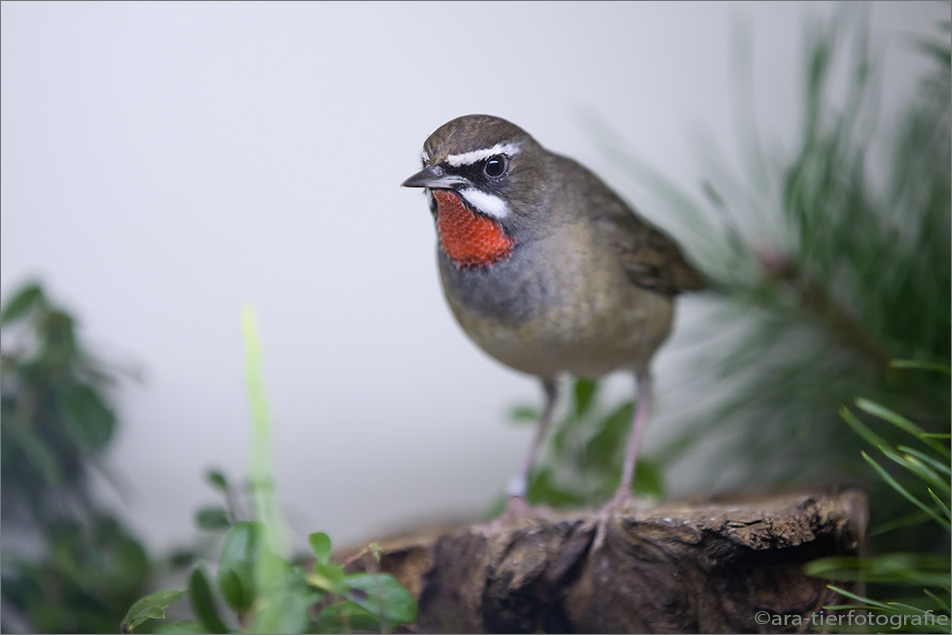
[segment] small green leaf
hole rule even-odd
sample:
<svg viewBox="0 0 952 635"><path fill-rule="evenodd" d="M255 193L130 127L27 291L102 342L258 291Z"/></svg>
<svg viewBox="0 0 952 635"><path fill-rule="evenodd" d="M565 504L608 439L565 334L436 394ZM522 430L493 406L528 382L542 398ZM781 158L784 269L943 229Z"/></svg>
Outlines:
<svg viewBox="0 0 952 635"><path fill-rule="evenodd" d="M195 519L197 526L201 529L208 531L220 531L228 529L231 525L229 514L225 509L217 507L206 507L197 511Z"/></svg>
<svg viewBox="0 0 952 635"><path fill-rule="evenodd" d="M317 562L314 567L314 572L306 576L307 583L319 589L334 593L343 594L345 590L344 584L345 576L343 569L339 566L331 564L324 564Z"/></svg>
<svg viewBox="0 0 952 635"><path fill-rule="evenodd" d="M586 444L581 460L582 466L603 467L620 464L619 458L622 454L627 437L630 432L633 410L633 402L627 402L614 411L599 424L599 430Z"/></svg>
<svg viewBox="0 0 952 635"><path fill-rule="evenodd" d="M147 619L165 619L165 609L179 600L186 594L186 590L164 590L147 595L137 601L130 607L121 623L121 627L124 632L133 632L135 628Z"/></svg>
<svg viewBox="0 0 952 635"><path fill-rule="evenodd" d="M204 632L211 633L229 633L228 629L221 619L216 608L209 578L202 567L197 567L191 574L189 582L189 596L192 609L200 621Z"/></svg>
<svg viewBox="0 0 952 635"><path fill-rule="evenodd" d="M319 599L320 595L304 584L297 584L292 580L288 580L283 584L274 587L260 597L256 607L250 631L254 633L302 633L307 629L312 605Z"/></svg>
<svg viewBox="0 0 952 635"><path fill-rule="evenodd" d="M246 592L241 576L233 569L224 567L219 569L217 576L218 585L223 597L230 606L237 611L246 611L251 605L253 596L250 592Z"/></svg>
<svg viewBox="0 0 952 635"><path fill-rule="evenodd" d="M357 573L347 576L344 581L347 588L345 595L347 599L371 613L391 622L402 623L411 623L416 620L417 612L417 604L412 595L390 574Z"/></svg>
<svg viewBox="0 0 952 635"><path fill-rule="evenodd" d="M112 436L115 420L115 415L103 402L101 398L93 388L85 384L73 384L64 388L59 395L59 404L61 413L67 425L67 429L78 443L94 449L98 449L104 446Z"/></svg>
<svg viewBox="0 0 952 635"><path fill-rule="evenodd" d="M575 412L578 417L583 416L589 409L593 403L593 399L597 391L598 385L596 381L585 379L577 379L574 388Z"/></svg>
<svg viewBox="0 0 952 635"><path fill-rule="evenodd" d="M314 623L314 632L319 633L377 632L382 632L381 623L379 618L354 603L345 600L324 608L318 615Z"/></svg>
<svg viewBox="0 0 952 635"><path fill-rule="evenodd" d="M261 554L256 562L255 575L256 584L260 589L275 587L283 584L287 581L288 577L291 572L291 568L287 562L280 556L271 552L267 552Z"/></svg>
<svg viewBox="0 0 952 635"><path fill-rule="evenodd" d="M516 406L510 411L509 418L515 422L522 423L534 423L538 421L540 417L540 413L535 407L523 405L521 406Z"/></svg>
<svg viewBox="0 0 952 635"><path fill-rule="evenodd" d="M664 490L661 471L657 463L644 458L639 458L636 464L634 480L632 487L633 491L644 496L648 496L657 498L663 495Z"/></svg>
<svg viewBox="0 0 952 635"><path fill-rule="evenodd" d="M328 535L322 532L318 532L308 535L308 541L314 555L318 562L322 564L328 564L332 548L331 541Z"/></svg>
<svg viewBox="0 0 952 635"><path fill-rule="evenodd" d="M32 465L42 476L45 481L53 486L61 483L62 473L59 461L49 445L34 433L32 427L25 424L23 420L14 413L3 417L4 432L10 432L13 443L4 440L4 448L19 448Z"/></svg>
<svg viewBox="0 0 952 635"><path fill-rule="evenodd" d="M252 573L255 562L264 550L264 528L260 523L243 521L235 524L226 534L219 566L233 569L244 575Z"/></svg>
<svg viewBox="0 0 952 635"><path fill-rule="evenodd" d="M256 599L257 588L255 576L255 565L264 552L264 527L258 522L239 522L234 525L225 536L218 575L219 588L228 603L237 611L247 611Z"/></svg>
<svg viewBox="0 0 952 635"><path fill-rule="evenodd" d="M229 489L229 486L226 478L222 472L217 470L209 470L206 474L206 479L211 486L220 492L227 493Z"/></svg>
<svg viewBox="0 0 952 635"><path fill-rule="evenodd" d="M0 319L6 327L24 317L34 306L45 299L43 292L39 285L35 283L31 283L20 289L6 304L0 312Z"/></svg>

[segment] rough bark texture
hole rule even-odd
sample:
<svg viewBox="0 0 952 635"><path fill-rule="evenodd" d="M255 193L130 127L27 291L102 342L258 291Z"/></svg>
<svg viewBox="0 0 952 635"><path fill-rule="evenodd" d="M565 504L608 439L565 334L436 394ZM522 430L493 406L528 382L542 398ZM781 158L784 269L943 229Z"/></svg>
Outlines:
<svg viewBox="0 0 952 635"><path fill-rule="evenodd" d="M526 520L492 531L469 528L442 536L386 542L379 568L394 575L418 598L420 613L415 629L420 632L566 633L571 632L691 633L808 632L811 624L781 626L757 623L757 612L766 610L769 615L806 616L842 599L826 588L825 581L803 575L802 566L818 557L859 554L867 516L865 496L856 490L779 496L754 501L664 506L615 517L609 522L605 544L591 554L593 515L564 515L544 520Z"/></svg>

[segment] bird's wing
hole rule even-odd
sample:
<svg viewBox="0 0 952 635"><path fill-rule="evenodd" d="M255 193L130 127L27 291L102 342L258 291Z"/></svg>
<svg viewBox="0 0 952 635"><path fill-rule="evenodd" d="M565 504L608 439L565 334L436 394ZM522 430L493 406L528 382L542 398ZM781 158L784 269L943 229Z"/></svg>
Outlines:
<svg viewBox="0 0 952 635"><path fill-rule="evenodd" d="M703 289L706 285L705 278L686 260L678 244L662 231L641 218L602 183L598 182L594 187L594 198L601 203L589 210L602 239L614 249L632 283L640 287L670 296L686 291Z"/></svg>

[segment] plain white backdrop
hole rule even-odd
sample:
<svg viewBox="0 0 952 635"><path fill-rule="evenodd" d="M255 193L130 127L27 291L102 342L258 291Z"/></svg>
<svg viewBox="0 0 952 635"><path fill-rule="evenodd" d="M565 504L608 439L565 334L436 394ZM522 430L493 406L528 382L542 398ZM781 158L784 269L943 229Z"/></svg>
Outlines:
<svg viewBox="0 0 952 635"><path fill-rule="evenodd" d="M479 515L520 466L532 431L505 424L509 407L542 399L535 381L496 364L467 340L445 306L435 268L435 235L423 196L397 185L418 168L419 151L430 132L449 119L468 113L498 114L522 126L550 149L579 158L638 206L639 198L582 124L585 113L596 113L612 124L635 152L686 189L698 191L696 131L705 126L729 149L735 138L731 53L741 22L750 28L759 125L781 144L792 147L796 132L805 19L829 15L836 5L811 3L52 3L2 3L2 211L0 289L4 298L27 278L36 278L81 318L82 334L105 359L142 370L142 383L126 382L117 394L122 429L108 462L128 494L115 502L156 549L193 536L193 510L217 499L201 480L205 469L218 466L234 477L246 475L250 432L238 312L245 301L256 306L265 354L265 378L273 418L277 489L298 536L323 529L339 544L442 518ZM884 51L882 118L895 112L916 81L917 59L910 36L936 33L934 21L948 17L948 3L876 3L872 12L874 43ZM658 357L659 419L673 402L669 344ZM664 430L649 426L648 445Z"/></svg>

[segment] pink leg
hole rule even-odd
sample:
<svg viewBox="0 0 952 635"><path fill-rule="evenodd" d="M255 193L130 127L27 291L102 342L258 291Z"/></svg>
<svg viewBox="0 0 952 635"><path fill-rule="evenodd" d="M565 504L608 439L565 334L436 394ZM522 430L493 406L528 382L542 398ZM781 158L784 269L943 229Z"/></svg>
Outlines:
<svg viewBox="0 0 952 635"><path fill-rule="evenodd" d="M505 511L497 518L487 525L477 527L476 530L487 536L496 532L509 521L518 518L532 516L534 511L529 505L526 499L529 478L545 435L551 423L557 401L557 384L552 380L543 380L543 387L545 394L545 403L543 412L537 425L534 439L520 474L512 479L507 488L508 499Z"/></svg>
<svg viewBox="0 0 952 635"><path fill-rule="evenodd" d="M645 427L652 400L652 379L649 373L645 371L636 374L637 394L638 399L625 454L621 482L613 499L600 510L596 523L596 534L590 551L595 552L604 542L608 522L615 515L628 506L632 498L632 486L634 479L638 450Z"/></svg>
<svg viewBox="0 0 952 635"><path fill-rule="evenodd" d="M505 516L522 516L527 514L529 508L526 498L528 485L530 476L546 433L551 423L557 401L557 384L552 380L543 380L543 387L545 395L545 403L543 412L537 425L535 435L521 473L511 481L507 489L508 498Z"/></svg>
<svg viewBox="0 0 952 635"><path fill-rule="evenodd" d="M652 402L653 382L649 373L645 372L636 374L637 394L638 400L631 430L626 449L621 482L614 498L616 503L626 503L630 500L634 479L638 450L646 425L649 410Z"/></svg>

